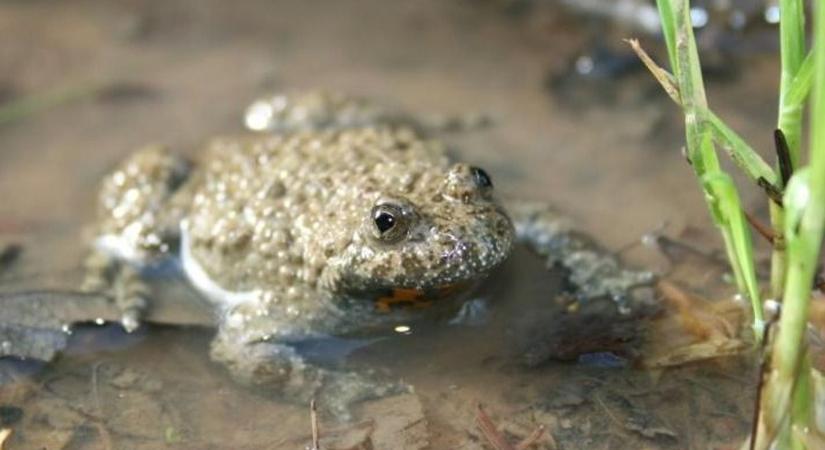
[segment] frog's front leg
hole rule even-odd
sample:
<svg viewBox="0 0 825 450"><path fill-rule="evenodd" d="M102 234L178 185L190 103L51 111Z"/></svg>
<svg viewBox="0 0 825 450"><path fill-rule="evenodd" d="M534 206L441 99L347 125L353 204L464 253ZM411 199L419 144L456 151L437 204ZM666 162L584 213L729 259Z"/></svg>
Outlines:
<svg viewBox="0 0 825 450"><path fill-rule="evenodd" d="M548 267L560 267L565 270L568 286L579 300L584 300L607 297L615 300L622 310L635 305L628 304L640 299L633 296L637 292L644 292L638 288L651 286L655 278L652 272L631 269L623 265L616 256L600 246L595 240L574 228L573 224L546 204L525 202L517 202L510 205L509 211L515 226L517 240L545 259ZM644 301L650 300L648 295L640 295Z"/></svg>
<svg viewBox="0 0 825 450"><path fill-rule="evenodd" d="M309 360L293 344L314 336L302 334L291 325L280 326L278 318L260 315L256 317L249 316L243 317L240 310L246 309L246 305L237 305L228 311L211 346L210 356L215 361L223 364L236 381L293 403L306 404L312 399L316 399L320 407L341 419L350 419L350 406L362 401L409 391L410 387L402 383L381 380L374 374L341 368L327 367Z"/></svg>
<svg viewBox="0 0 825 450"><path fill-rule="evenodd" d="M85 261L86 277L80 289L87 291L111 291L114 301L123 313L122 322L128 332L138 328L141 317L148 306L149 289L140 276L141 270L166 258L177 238L179 222L184 214L188 190L182 188L189 175L189 163L183 158L159 146L148 146L138 150L102 181L97 207L97 222L93 230L93 249Z"/></svg>
<svg viewBox="0 0 825 450"><path fill-rule="evenodd" d="M101 250L93 249L84 261L85 277L80 289L85 292L111 292L112 298L121 315L120 322L127 332L135 331L140 325L140 320L148 308L150 291L149 287L142 279L139 269Z"/></svg>

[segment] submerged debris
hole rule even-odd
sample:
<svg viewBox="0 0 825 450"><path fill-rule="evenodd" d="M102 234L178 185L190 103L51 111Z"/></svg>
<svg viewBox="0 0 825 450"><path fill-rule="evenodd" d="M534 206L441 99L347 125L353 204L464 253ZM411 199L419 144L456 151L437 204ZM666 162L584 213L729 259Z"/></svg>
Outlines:
<svg viewBox="0 0 825 450"><path fill-rule="evenodd" d="M327 427L321 432L317 410L317 405L315 401L310 402L310 435L279 442L274 448L303 448L307 450L371 450L389 448L400 450L422 450L430 447L426 419L418 397L412 394L406 394L365 402L358 407L358 416L366 419L337 427Z"/></svg>
<svg viewBox="0 0 825 450"><path fill-rule="evenodd" d="M646 325L645 319L652 315L654 309L638 309L631 315L620 313L614 303L602 299L579 305L574 301L567 304L573 307L562 310L551 322L539 321L524 329L524 342L521 346L524 350L521 357L523 363L529 367L536 367L550 360L574 361L578 360L591 366L610 367L618 367L628 365L625 361L633 359L638 352L637 348L641 345Z"/></svg>
<svg viewBox="0 0 825 450"><path fill-rule="evenodd" d="M625 423L625 428L630 431L637 433L646 438L655 439L661 437L675 439L679 436L674 431L667 427L655 423L651 423L648 417L636 415L628 418Z"/></svg>
<svg viewBox="0 0 825 450"><path fill-rule="evenodd" d="M558 266L567 271L568 290L579 300L584 302L600 298L609 298L616 302L621 310L628 314L640 304L652 304L654 301L651 288L655 282L656 277L652 272L627 268L614 255L602 248L591 238L575 230L572 224L544 204L523 203L512 208L511 212L517 227L516 231L518 238L526 242L545 259L548 267Z"/></svg>
<svg viewBox="0 0 825 450"><path fill-rule="evenodd" d="M740 354L749 347L742 334L746 320L746 305L742 302L734 299L725 301L711 302L690 294L668 281L659 281L658 288L669 312L652 322L652 335L656 339L651 339L640 365L651 368L671 367L697 361Z"/></svg>
<svg viewBox="0 0 825 450"><path fill-rule="evenodd" d="M310 403L310 417L312 437L311 448L310 446L309 450L320 450L319 439L319 431L317 413L316 402L313 398Z"/></svg>
<svg viewBox="0 0 825 450"><path fill-rule="evenodd" d="M603 410L606 415L617 425L622 427L626 430L636 433L645 438L650 439L665 438L674 440L678 438L678 435L668 427L664 426L659 419L651 415L646 411L636 406L626 398L614 393L613 400L618 406L615 411L606 404L605 400L599 396L595 396L596 402Z"/></svg>
<svg viewBox="0 0 825 450"><path fill-rule="evenodd" d="M186 424L181 418L176 407L161 390L160 382L152 374L139 372L132 368L113 363L98 363L90 367L81 365L66 373L52 374L42 380L42 385L34 389L30 397L20 402L26 413L15 428L21 442L37 442L39 448L59 449L70 448L69 443L83 440L97 448L111 449L120 448L151 448L138 445L150 441L155 442L164 439L166 429L186 430ZM126 379L134 379L134 383L122 383Z"/></svg>
<svg viewBox="0 0 825 450"><path fill-rule="evenodd" d="M68 292L46 291L28 291L30 292L7 293L0 294L0 357L9 356L34 359L42 361L50 361L57 353L65 348L68 342L69 333L73 324L84 322L96 322L101 323L115 319L118 313L107 298L103 296Z"/></svg>
<svg viewBox="0 0 825 450"><path fill-rule="evenodd" d="M617 357L613 362L622 365L621 359L633 356L644 331L644 319L653 316L659 309L653 289L656 277L652 272L629 268L610 252L602 248L590 237L575 229L573 225L545 205L533 204L520 204L511 209L518 235L541 260L545 269L542 276L547 277L547 270L560 275L561 287L541 296L541 303L529 306L536 312L526 317L522 314L514 319L520 332L522 360L527 366L535 367L549 360L575 360L584 354L597 353L601 354L610 353ZM599 364L607 359L592 360Z"/></svg>
<svg viewBox="0 0 825 450"><path fill-rule="evenodd" d="M543 425L538 426L533 432L518 443L514 445L510 444L502 433L498 429L492 420L484 410L481 404L478 404L476 410L476 423L486 440L491 445L497 450L524 450L529 448L539 441L545 433L545 429ZM555 442L552 442L552 448L556 448Z"/></svg>
<svg viewBox="0 0 825 450"><path fill-rule="evenodd" d="M33 290L28 291L0 293L0 357L8 356L45 361L49 361L68 344L69 337L75 325L86 323L101 324L120 321L121 311L110 296L99 293L88 293L65 290ZM146 319L150 323L181 326L212 327L212 319L207 308L193 298L181 282L161 283L157 286L159 295L154 298L153 307Z"/></svg>

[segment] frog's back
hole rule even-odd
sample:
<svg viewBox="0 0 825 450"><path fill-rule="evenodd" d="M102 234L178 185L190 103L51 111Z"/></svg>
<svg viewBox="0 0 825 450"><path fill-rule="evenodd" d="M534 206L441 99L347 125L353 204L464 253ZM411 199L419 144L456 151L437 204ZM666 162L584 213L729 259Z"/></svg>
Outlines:
<svg viewBox="0 0 825 450"><path fill-rule="evenodd" d="M232 291L242 291L262 286L315 287L330 257L340 253L352 241L354 232L365 218L365 211L382 193L408 191L420 185L429 186L428 179L442 178L448 164L441 145L418 138L414 132L405 129L368 127L337 131L307 132L214 139L202 155L196 175L190 182L193 195L186 225L188 247L210 277Z"/></svg>

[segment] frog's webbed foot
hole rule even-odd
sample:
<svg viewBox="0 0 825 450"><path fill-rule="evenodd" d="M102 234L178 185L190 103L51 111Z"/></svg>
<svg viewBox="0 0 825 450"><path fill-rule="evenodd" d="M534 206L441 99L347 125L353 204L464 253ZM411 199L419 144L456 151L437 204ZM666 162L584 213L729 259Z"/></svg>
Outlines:
<svg viewBox="0 0 825 450"><path fill-rule="evenodd" d="M140 325L141 320L149 306L150 289L148 285L142 280L138 269L103 252L94 250L87 258L84 264L86 271L85 278L81 286L81 290L87 292L110 292L113 301L121 313L120 322L127 332L135 331Z"/></svg>
<svg viewBox="0 0 825 450"><path fill-rule="evenodd" d="M621 310L632 307L632 303L640 300L649 301L649 296L641 293L649 290L639 288L650 287L655 280L654 274L648 271L630 269L621 263L616 256L603 248L590 237L574 229L573 224L546 204L522 202L510 205L509 211L515 224L517 240L545 259L548 267L560 267L565 270L568 286L577 298L583 300L608 297L616 301Z"/></svg>
<svg viewBox="0 0 825 450"><path fill-rule="evenodd" d="M211 358L225 365L234 379L243 384L298 404L307 404L311 399L316 399L320 407L339 418L346 420L350 419L350 407L358 402L404 392L409 392L410 387L400 382L383 381L373 374L354 371L322 367L306 360L296 349L286 343L264 340L245 342L235 334L220 331L211 346Z"/></svg>
<svg viewBox="0 0 825 450"><path fill-rule="evenodd" d="M124 264L121 267L114 285L114 301L116 305L121 313L121 324L127 332L135 331L140 325L142 319L145 315L150 303L150 288L142 279L139 271L130 265Z"/></svg>

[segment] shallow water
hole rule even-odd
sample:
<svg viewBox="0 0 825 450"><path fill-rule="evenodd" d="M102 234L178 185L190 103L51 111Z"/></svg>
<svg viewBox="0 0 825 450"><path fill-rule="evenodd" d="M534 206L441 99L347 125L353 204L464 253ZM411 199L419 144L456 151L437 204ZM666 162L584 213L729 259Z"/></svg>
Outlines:
<svg viewBox="0 0 825 450"><path fill-rule="evenodd" d="M73 288L80 278L84 226L91 220L97 181L118 161L139 145L159 141L190 154L210 135L240 131L242 110L253 97L279 90L323 87L370 97L422 114L484 112L495 122L489 129L446 137L459 158L487 168L504 196L547 201L557 206L610 249L619 250L630 263L665 272L666 261L654 251L630 245L666 222L669 234L692 236L705 248L719 248L699 192L681 153L681 117L643 72L590 84L565 79L572 60L593 44L593 25L549 6L521 16L492 2L388 2L377 0L238 2L161 1L0 2L0 103L46 92L52 104L0 127L0 240L20 243L24 250L10 271L0 274L3 292L29 288ZM500 327L435 327L376 343L351 355L353 362L398 376L415 387L415 394L361 405L355 426L322 419L328 436L371 430L377 448L487 448L473 420L480 401L515 441L543 424L560 448L728 448L748 433L755 378L750 364L740 358L653 372L602 359L548 363L528 369L512 358L519 344L501 338L502 329L519 331L517 324ZM29 381L0 387L0 425L15 429L8 448L302 448L309 443L308 407L283 403L237 386L208 357L209 327L150 327L131 337L110 326L76 331L68 353ZM770 149L777 62L770 54L745 58L736 77L710 80L711 105L759 149ZM515 317L535 315L536 299L551 291L544 270L527 260L528 267L495 294L495 303ZM760 192L746 187L743 202L754 213L765 214ZM630 32L609 29L602 38L613 46ZM548 438L540 448L553 448Z"/></svg>

